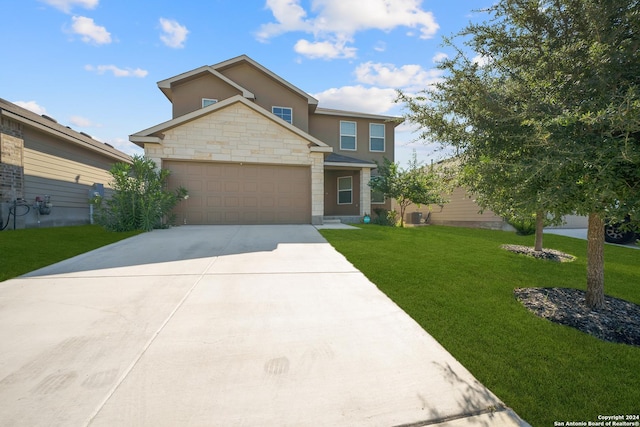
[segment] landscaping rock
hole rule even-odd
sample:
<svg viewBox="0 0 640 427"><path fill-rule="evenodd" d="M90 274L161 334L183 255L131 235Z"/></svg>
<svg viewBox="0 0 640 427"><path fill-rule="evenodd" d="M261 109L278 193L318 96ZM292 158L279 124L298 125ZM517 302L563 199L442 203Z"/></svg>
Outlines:
<svg viewBox="0 0 640 427"><path fill-rule="evenodd" d="M544 249L541 251L537 251L532 247L523 246L519 245L505 245L507 244L501 246L501 248L515 253L530 256L535 258L542 259L559 262L570 262L575 260L575 257L569 254L559 251L551 249Z"/></svg>
<svg viewBox="0 0 640 427"><path fill-rule="evenodd" d="M583 332L605 341L640 346L640 306L636 304L609 296L605 296L605 303L603 309L590 309L585 302L585 291L567 288L519 288L514 290L515 297L528 309L538 316L560 324L575 328Z"/></svg>

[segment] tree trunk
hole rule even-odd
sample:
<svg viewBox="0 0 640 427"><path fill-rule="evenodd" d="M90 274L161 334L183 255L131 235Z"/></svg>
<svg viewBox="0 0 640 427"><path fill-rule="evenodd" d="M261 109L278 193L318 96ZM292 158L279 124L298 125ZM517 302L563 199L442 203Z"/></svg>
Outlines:
<svg viewBox="0 0 640 427"><path fill-rule="evenodd" d="M591 308L602 308L604 304L604 221L599 214L591 213L588 218L587 249L587 282L586 305Z"/></svg>
<svg viewBox="0 0 640 427"><path fill-rule="evenodd" d="M406 209L407 205L402 202L400 204L399 202L400 212L400 227L403 228L404 226L404 216Z"/></svg>
<svg viewBox="0 0 640 427"><path fill-rule="evenodd" d="M535 241L535 245L534 250L539 252L543 250L543 239L544 217L544 211L536 211L536 222Z"/></svg>

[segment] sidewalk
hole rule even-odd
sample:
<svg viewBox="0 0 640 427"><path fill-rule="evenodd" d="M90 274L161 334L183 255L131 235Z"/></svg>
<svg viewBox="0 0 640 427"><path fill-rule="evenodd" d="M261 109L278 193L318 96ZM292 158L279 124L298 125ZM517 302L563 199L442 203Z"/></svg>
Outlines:
<svg viewBox="0 0 640 427"><path fill-rule="evenodd" d="M549 228L545 228L543 233L550 234L555 234L570 237L586 240L587 238L587 229L582 228L574 229L563 229ZM640 249L639 245L635 243L631 243L624 245L618 245L609 243L605 243L608 244L623 247L627 247L635 249Z"/></svg>

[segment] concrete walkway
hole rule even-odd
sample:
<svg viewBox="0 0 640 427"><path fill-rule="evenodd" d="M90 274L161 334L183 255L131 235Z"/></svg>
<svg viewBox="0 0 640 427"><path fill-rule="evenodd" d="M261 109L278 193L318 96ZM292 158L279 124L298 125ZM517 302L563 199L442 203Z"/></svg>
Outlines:
<svg viewBox="0 0 640 427"><path fill-rule="evenodd" d="M313 226L185 226L145 233L0 284L0 426L387 426L527 426L449 354L322 238Z"/></svg>

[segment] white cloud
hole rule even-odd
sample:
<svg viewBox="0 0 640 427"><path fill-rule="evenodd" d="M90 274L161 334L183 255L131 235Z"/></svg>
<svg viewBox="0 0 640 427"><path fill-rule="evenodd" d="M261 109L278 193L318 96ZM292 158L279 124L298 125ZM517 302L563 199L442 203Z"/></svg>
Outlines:
<svg viewBox="0 0 640 427"><path fill-rule="evenodd" d="M82 36L82 40L88 43L93 42L97 44L107 44L111 43L111 34L102 26L96 25L93 19L81 16L72 16L72 28L73 32Z"/></svg>
<svg viewBox="0 0 640 427"><path fill-rule="evenodd" d="M104 141L116 149L121 151L131 156L136 155L144 155L144 150L136 145L132 143L127 139L120 138L115 138Z"/></svg>
<svg viewBox="0 0 640 427"><path fill-rule="evenodd" d="M399 68L392 64L375 63L370 61L359 65L355 71L356 77L359 82L372 85L402 89L415 90L421 90L438 81L442 75L442 71L437 69L424 70L420 65L410 64L399 67Z"/></svg>
<svg viewBox="0 0 640 427"><path fill-rule="evenodd" d="M41 1L62 11L68 14L74 6L78 6L87 9L93 9L98 6L99 0L41 0Z"/></svg>
<svg viewBox="0 0 640 427"><path fill-rule="evenodd" d="M163 34L161 34L160 38L165 45L172 48L183 48L189 31L185 26L179 24L177 21L163 18L159 20Z"/></svg>
<svg viewBox="0 0 640 427"><path fill-rule="evenodd" d="M13 103L19 106L39 115L46 114L46 109L42 106L41 106L35 101L14 101Z"/></svg>
<svg viewBox="0 0 640 427"><path fill-rule="evenodd" d="M99 74L103 74L107 72L111 72L115 77L134 77L143 78L148 75L148 71L139 68L133 69L129 68L123 69L118 67L114 65L100 65L96 66L90 65L85 65L85 70L89 71L93 71Z"/></svg>
<svg viewBox="0 0 640 427"><path fill-rule="evenodd" d="M91 120L81 116L71 116L69 120L71 124L75 126L84 128L89 127L100 127L100 125L92 122Z"/></svg>
<svg viewBox="0 0 640 427"><path fill-rule="evenodd" d="M432 59L432 60L434 63L438 63L444 60L449 58L448 54L441 52L437 52Z"/></svg>
<svg viewBox="0 0 640 427"><path fill-rule="evenodd" d="M379 52L383 52L385 51L387 47L386 43L382 41L378 41L374 47L374 51L375 50Z"/></svg>
<svg viewBox="0 0 640 427"><path fill-rule="evenodd" d="M257 34L258 39L262 41L280 34L292 31L302 31L311 30L311 26L304 20L307 14L303 7L299 5L299 0L267 0L265 7L271 11L277 23L273 23L263 24Z"/></svg>
<svg viewBox="0 0 640 427"><path fill-rule="evenodd" d="M320 58L325 59L352 58L356 56L356 48L345 46L345 42L341 42L339 41L334 43L329 41L315 42L310 42L301 38L294 46L294 51L309 58L314 59Z"/></svg>
<svg viewBox="0 0 640 427"><path fill-rule="evenodd" d="M480 54L479 54L472 58L472 62L476 64L480 67L482 67L488 64L489 60L489 58Z"/></svg>
<svg viewBox="0 0 640 427"><path fill-rule="evenodd" d="M351 40L356 32L370 30L390 31L398 27L407 27L417 30L419 37L425 39L433 37L439 28L432 13L421 9L421 0L368 0L364 8L361 0L312 0L309 11L305 10L300 0L267 0L266 7L271 10L276 21L262 25L256 35L259 41L266 41L271 38L287 32L305 32L314 35L318 44L328 40Z"/></svg>
<svg viewBox="0 0 640 427"><path fill-rule="evenodd" d="M319 100L320 105L325 108L339 109L349 111L365 111L372 114L385 114L395 106L396 90L389 88L367 88L361 85L355 86L346 86L339 88L333 88L311 95Z"/></svg>

